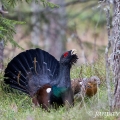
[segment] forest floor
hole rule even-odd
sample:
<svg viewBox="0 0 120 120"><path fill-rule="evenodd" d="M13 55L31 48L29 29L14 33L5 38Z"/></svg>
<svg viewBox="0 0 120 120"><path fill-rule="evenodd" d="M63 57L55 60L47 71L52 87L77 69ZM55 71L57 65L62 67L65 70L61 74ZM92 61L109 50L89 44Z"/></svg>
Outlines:
<svg viewBox="0 0 120 120"><path fill-rule="evenodd" d="M39 107L34 107L31 101L30 97L29 97L25 94L20 94L17 92L13 93L7 92L2 89L4 87L6 87L1 84L0 91L0 120L119 120L120 112L120 111L117 111L111 114L109 111L109 108L107 94L107 90L105 78L105 66L104 59L102 59L93 64L82 65L82 67L80 66L74 66L71 71L71 79L76 78L83 77L89 77L93 75L95 75L99 77L101 81L101 84L96 95L91 98L84 97L86 98L82 101L78 100L80 99L75 99L75 103L74 107L69 109L70 110L66 110L65 107L60 107L59 109L55 110L56 109L51 109L50 112L45 111L43 110ZM3 73L0 73L0 83L3 83ZM80 69L82 68L81 73L80 75ZM111 85L113 89L113 85L111 83Z"/></svg>

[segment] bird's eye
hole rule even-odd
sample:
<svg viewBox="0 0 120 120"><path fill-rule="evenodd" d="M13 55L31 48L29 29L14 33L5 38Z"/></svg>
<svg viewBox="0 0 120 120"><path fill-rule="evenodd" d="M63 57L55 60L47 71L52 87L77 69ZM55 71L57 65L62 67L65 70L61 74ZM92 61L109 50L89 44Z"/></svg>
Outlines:
<svg viewBox="0 0 120 120"><path fill-rule="evenodd" d="M68 52L66 52L66 54L65 52L63 56L66 57L68 56Z"/></svg>
<svg viewBox="0 0 120 120"><path fill-rule="evenodd" d="M88 84L87 88L91 88L90 84L89 86Z"/></svg>

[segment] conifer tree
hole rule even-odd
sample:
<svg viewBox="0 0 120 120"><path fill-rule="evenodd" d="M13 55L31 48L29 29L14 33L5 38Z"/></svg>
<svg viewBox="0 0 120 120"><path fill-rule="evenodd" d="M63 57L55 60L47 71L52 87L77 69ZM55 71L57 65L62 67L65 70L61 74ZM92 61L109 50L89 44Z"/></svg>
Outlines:
<svg viewBox="0 0 120 120"><path fill-rule="evenodd" d="M13 36L15 32L14 26L17 24L21 24L22 22L11 20L4 17L4 14L8 13L9 15L9 10L8 12L4 10L4 8L7 9L7 8L12 6L12 7L16 5L17 2L21 2L25 1L29 3L30 2L32 2L32 0L0 0L0 70L2 70L3 66L3 55L4 47L8 41L9 42L14 46L18 46L16 47L23 48L17 44L13 38ZM47 0L40 0L41 4L42 2L44 6L45 6L53 7L58 6L54 4L46 1ZM38 0L35 0L35 2L38 2Z"/></svg>

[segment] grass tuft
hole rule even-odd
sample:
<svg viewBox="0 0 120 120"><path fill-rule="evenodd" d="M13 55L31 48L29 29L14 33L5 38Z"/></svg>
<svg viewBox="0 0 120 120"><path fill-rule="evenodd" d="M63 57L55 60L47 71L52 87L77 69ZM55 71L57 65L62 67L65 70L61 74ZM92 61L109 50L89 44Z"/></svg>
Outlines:
<svg viewBox="0 0 120 120"><path fill-rule="evenodd" d="M93 64L91 64L83 65L72 68L71 73L71 78L88 77L95 75L99 77L101 81L101 84L98 91L96 95L91 98L87 98L87 97L81 101L77 100L75 100L75 104L73 108L71 108L68 110L65 109L65 107L61 107L57 110L53 109L50 110L50 112L47 112L43 110L39 107L34 107L31 101L30 97L23 93L15 92L17 90L10 92L11 91L8 92L2 88L6 87L5 86L4 84L0 84L0 119L3 120L95 120L113 120L117 119L118 116L116 115L110 116L112 115L107 115L107 112L109 112L109 109L107 95L107 89L105 81L105 67L104 60L100 60ZM3 72L1 72L0 75L0 83L3 83Z"/></svg>

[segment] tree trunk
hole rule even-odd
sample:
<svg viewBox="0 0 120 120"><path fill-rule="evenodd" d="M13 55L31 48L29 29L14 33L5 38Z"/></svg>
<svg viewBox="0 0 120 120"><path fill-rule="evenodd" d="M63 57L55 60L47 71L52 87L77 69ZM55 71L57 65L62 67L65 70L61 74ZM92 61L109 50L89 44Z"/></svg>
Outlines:
<svg viewBox="0 0 120 120"><path fill-rule="evenodd" d="M0 72L3 68L3 57L4 45L4 40L2 39L0 39ZM4 12L3 7L0 1L0 13L3 17ZM2 32L0 30L0 34L2 34Z"/></svg>
<svg viewBox="0 0 120 120"><path fill-rule="evenodd" d="M114 76L115 84L115 88L113 102L113 109L120 109L120 0L114 0L113 6L114 8L114 10L112 24L113 25L112 32L112 40L114 40L113 49L113 60L114 64L113 68Z"/></svg>
<svg viewBox="0 0 120 120"><path fill-rule="evenodd" d="M32 27L31 34L31 41L34 46L38 46L40 42L40 25L39 14L38 14L40 11L40 6L33 1L31 5L32 16L31 17L31 23Z"/></svg>
<svg viewBox="0 0 120 120"><path fill-rule="evenodd" d="M0 42L0 72L3 68L3 57L4 45L4 41L2 39Z"/></svg>
<svg viewBox="0 0 120 120"><path fill-rule="evenodd" d="M66 22L67 24L66 20L66 16L65 5L64 7L65 1L63 0L50 0L50 2L54 2L53 3L61 5L59 8L51 9L49 15L47 12L46 17L47 18L49 22L46 26L45 24L46 33L45 31L46 35L44 36L44 40L45 48L47 51L58 59L59 59L61 55L65 50L66 34L65 36Z"/></svg>

